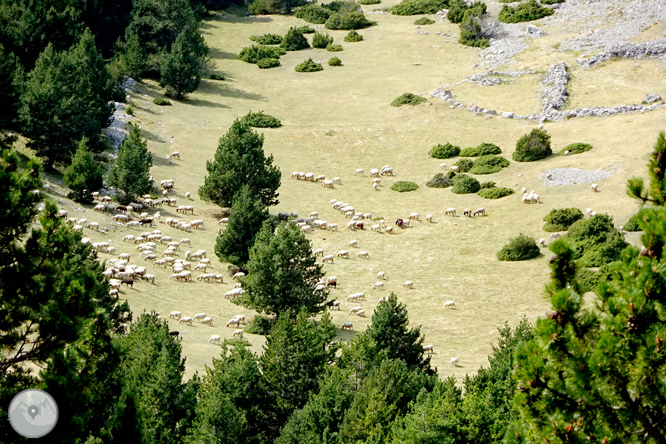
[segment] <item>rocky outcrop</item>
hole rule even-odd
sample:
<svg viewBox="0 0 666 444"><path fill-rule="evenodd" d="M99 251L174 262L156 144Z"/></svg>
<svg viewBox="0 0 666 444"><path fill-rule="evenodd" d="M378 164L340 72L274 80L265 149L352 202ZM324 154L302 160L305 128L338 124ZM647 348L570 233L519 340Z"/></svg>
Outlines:
<svg viewBox="0 0 666 444"><path fill-rule="evenodd" d="M542 84L549 87L543 91L542 97L542 101L544 112L548 113L551 110L560 110L563 108L568 97L567 85L569 80L569 76L567 70L567 66L565 62L559 62L549 67L547 72L543 79Z"/></svg>
<svg viewBox="0 0 666 444"><path fill-rule="evenodd" d="M625 43L617 45L606 51L596 55L587 58L577 59L577 63L584 68L591 68L599 64L612 59L621 58L641 58L658 56L666 54L666 39L661 39L642 43Z"/></svg>

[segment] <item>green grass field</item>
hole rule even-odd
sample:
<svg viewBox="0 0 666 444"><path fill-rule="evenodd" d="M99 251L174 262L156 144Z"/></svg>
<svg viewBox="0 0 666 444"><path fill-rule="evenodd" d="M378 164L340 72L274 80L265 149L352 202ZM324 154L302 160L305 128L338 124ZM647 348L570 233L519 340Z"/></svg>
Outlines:
<svg viewBox="0 0 666 444"><path fill-rule="evenodd" d="M345 31L328 31L345 50L334 54L320 48L291 52L281 58L281 67L265 70L235 59L242 47L251 45L250 35L269 33L284 34L290 26L306 24L295 17L273 16L247 18L218 14L204 24L205 36L224 81L203 80L199 90L171 107L156 107L151 101L163 93L157 85L146 81L132 94L137 120L155 158L152 173L157 180L174 177L177 204L185 204L185 192L192 192L195 215L183 218L167 207L161 210L162 218L205 219L206 229L188 234L159 223L163 235L192 239L192 250L205 249L214 264L213 272L225 273L225 284L181 283L167 280L171 271L149 266L149 272L157 275L156 285L141 283L121 292L137 314L144 310L158 310L165 319L173 309L189 316L203 311L214 318L214 326L169 324L181 332L188 377L219 355L219 346L206 343L212 333L230 339L234 329L223 326L235 314L255 315L222 297L234 285L226 266L213 256L219 208L201 202L196 193L206 173L205 165L233 120L251 111L264 111L282 120L282 128L263 130L266 154L272 154L283 175L278 206L271 211L319 212L320 218L340 225L340 232L316 231L309 236L313 246L333 255L342 249L370 251L370 259L337 259L325 268L326 274L338 276L339 287L330 294L342 302L342 311L332 313L336 326L352 320L355 331L364 330L371 320L346 314L353 305L361 305L370 316L379 299L392 291L407 305L412 325L421 325L426 344L434 344L433 362L442 377L453 375L459 379L486 365L498 328L507 321L514 326L523 316L533 321L549 311L543 288L549 277L547 249L538 259L519 263L498 262L495 255L509 238L523 232L537 238L547 238L542 219L551 209L574 206L611 214L620 226L637 210L637 204L625 195L626 179L645 172L646 156L664 124L666 111L545 123L555 152L572 142L591 142L593 150L576 156L551 158L528 164L513 163L495 175L479 176L480 181L493 180L499 186L514 187L519 193L499 200L487 200L475 195L455 195L448 190L424 187L442 162L426 155L434 144L450 142L465 148L489 141L500 146L509 159L518 138L534 127L526 122L476 116L433 97L417 107L390 107L390 102L403 93L426 93L480 71L469 68L477 62L478 50L457 45L458 26L439 21L427 27L428 35L415 34L414 17L368 14L378 25L361 31L363 42L343 43ZM646 93L666 91L664 74L654 76L656 61L611 63L591 71L573 70L571 106L615 105L621 102L639 103ZM539 110L538 74L498 87L480 87L468 83L452 89L466 103L525 113ZM342 200L391 224L399 217L406 218L410 212L434 215L433 223L419 222L394 234L347 231L345 218L328 203L332 199ZM62 197L67 193L60 187L55 199L75 217L86 217L112 229L106 235L84 230L93 241L108 240L120 252L132 253L132 262L142 263L134 244L122 243L123 236L143 232L118 226L106 215L93 214L92 206L74 212L79 207ZM586 184L546 188L538 177L544 170L557 167L619 171L610 178L599 182L600 193L592 193ZM554 54L552 47L560 37L553 31L545 46L535 39L534 48L519 56L510 69L533 69L543 73L554 61L576 59L573 54ZM290 178L292 171L310 172L343 179L333 190ZM397 176L383 178L378 192L373 189L367 171L390 164ZM443 216L449 206L457 209L486 207L487 216L474 218ZM296 73L293 66L310 57L324 65L323 72ZM396 193L388 188L396 180L412 180L421 186L416 192ZM524 205L520 198L522 186L540 193L542 205ZM388 276L383 290L371 290L379 270ZM246 335L254 351L260 352L264 341L260 336ZM346 302L349 293L366 292L366 302ZM180 151L182 159L166 164L163 158L172 151ZM620 82L632 84L617 94L606 86ZM342 59L343 67L329 67L325 62L334 55ZM444 310L446 300L455 300L457 310ZM449 359L458 356L461 367L449 367ZM403 289L403 281L413 280L415 289ZM436 31L455 36L448 43ZM365 176L353 176L356 168L365 168ZM352 239L358 240L359 250L347 246ZM347 341L352 333L340 332L340 338ZM378 5L363 7L368 12Z"/></svg>

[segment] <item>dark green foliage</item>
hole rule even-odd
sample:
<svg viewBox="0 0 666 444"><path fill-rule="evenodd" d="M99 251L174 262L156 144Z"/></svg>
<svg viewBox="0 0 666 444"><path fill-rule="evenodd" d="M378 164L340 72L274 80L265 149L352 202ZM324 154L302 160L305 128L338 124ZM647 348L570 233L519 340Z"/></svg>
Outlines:
<svg viewBox="0 0 666 444"><path fill-rule="evenodd" d="M648 173L651 180L649 189L645 187L642 177L633 177L628 180L627 185L627 192L629 196L638 199L644 204L648 202L658 206L663 206L666 202L666 155L663 154L666 152L666 132L660 132L654 147L654 150L650 158Z"/></svg>
<svg viewBox="0 0 666 444"><path fill-rule="evenodd" d="M536 161L547 157L552 154L550 139L551 137L546 131L534 128L530 133L523 136L517 141L515 150L512 156L513 160L521 162Z"/></svg>
<svg viewBox="0 0 666 444"><path fill-rule="evenodd" d="M245 333L261 335L268 335L274 323L267 317L258 315L255 315L253 319L248 324L244 329Z"/></svg>
<svg viewBox="0 0 666 444"><path fill-rule="evenodd" d="M344 1L338 3L339 9L327 19L325 24L326 28L334 30L348 30L361 29L375 24L377 22L369 22L360 8L359 4L353 1ZM334 4L332 2L329 7Z"/></svg>
<svg viewBox="0 0 666 444"><path fill-rule="evenodd" d="M464 12L462 21L460 25L460 36L458 42L464 45L481 48L485 48L489 46L489 41L483 34L479 18L476 14L474 9L469 9ZM485 7L485 3L481 3Z"/></svg>
<svg viewBox="0 0 666 444"><path fill-rule="evenodd" d="M208 55L209 49L200 31L196 22L191 22L179 33L171 47L170 51L163 54L160 61L160 84L167 87L168 94L180 99L197 89L200 83L202 74L207 70L213 67L212 59Z"/></svg>
<svg viewBox="0 0 666 444"><path fill-rule="evenodd" d="M358 3L362 5L372 5L381 3L381 0L358 0Z"/></svg>
<svg viewBox="0 0 666 444"><path fill-rule="evenodd" d="M579 286L579 290L581 294L591 291L595 290L599 282L602 278L602 274L598 271L593 270L588 268L576 268L575 278Z"/></svg>
<svg viewBox="0 0 666 444"><path fill-rule="evenodd" d="M466 158L461 158L453 165L458 167L458 171L462 173L470 171L470 170L474 165L474 160Z"/></svg>
<svg viewBox="0 0 666 444"><path fill-rule="evenodd" d="M139 196L148 193L152 190L152 184L150 180L150 168L152 165L152 157L147 148L147 141L141 138L141 131L137 126L129 124L129 134L119 149L117 157L107 173L107 181L109 185L114 187L125 194L128 198L134 200L135 196Z"/></svg>
<svg viewBox="0 0 666 444"><path fill-rule="evenodd" d="M503 157L495 155L484 155L475 160L472 167L469 172L473 174L490 174L498 172L503 168L509 166L510 162Z"/></svg>
<svg viewBox="0 0 666 444"><path fill-rule="evenodd" d="M406 93L394 99L391 103L391 107L392 106L398 107L404 105L417 105L426 101L426 99L420 96L410 93Z"/></svg>
<svg viewBox="0 0 666 444"><path fill-rule="evenodd" d="M571 152L568 154L570 155L582 153L591 149L592 149L592 145L585 143L573 143L568 145L564 148L558 152L558 155L563 155L567 151Z"/></svg>
<svg viewBox="0 0 666 444"><path fill-rule="evenodd" d="M477 179L472 177L465 174L459 174L454 177L452 181L454 185L451 191L457 194L466 194L477 193L480 189L480 184Z"/></svg>
<svg viewBox="0 0 666 444"><path fill-rule="evenodd" d="M332 52L338 52L343 51L343 47L341 45L337 44L329 44L326 48L327 51Z"/></svg>
<svg viewBox="0 0 666 444"><path fill-rule="evenodd" d="M279 59L280 56L286 54L285 50L281 48L267 46L261 45L252 45L252 46L243 48L239 54L238 58L246 62L251 63L255 63L259 60L267 58L274 58Z"/></svg>
<svg viewBox="0 0 666 444"><path fill-rule="evenodd" d="M434 14L449 6L449 0L403 0L402 2L394 6L390 10L390 12L395 15L401 15L405 16L410 15Z"/></svg>
<svg viewBox="0 0 666 444"><path fill-rule="evenodd" d="M257 112L251 112L246 115L241 119L241 123L248 125L252 127L267 128L276 128L282 126L280 120L272 116L266 114L262 111Z"/></svg>
<svg viewBox="0 0 666 444"><path fill-rule="evenodd" d="M546 5L550 5L564 3L565 0L540 0L541 4Z"/></svg>
<svg viewBox="0 0 666 444"><path fill-rule="evenodd" d="M419 188L417 184L413 182L407 181L395 181L390 187L391 190L399 192L405 192L414 191L418 189Z"/></svg>
<svg viewBox="0 0 666 444"><path fill-rule="evenodd" d="M172 104L169 100L161 97L156 97L158 98L153 99L153 103L159 106L171 106Z"/></svg>
<svg viewBox="0 0 666 444"><path fill-rule="evenodd" d="M434 147L430 150L428 154L432 157L438 159L442 159L454 157L459 155L461 151L460 147L452 145L449 142L444 145L438 145Z"/></svg>
<svg viewBox="0 0 666 444"><path fill-rule="evenodd" d="M277 205L277 190L280 186L281 176L279 168L273 165L273 155L265 157L263 149L264 137L252 130L250 126L235 120L226 135L220 138L214 159L207 162L206 166L208 173L204 180L204 184L198 190L201 199L223 207L230 207L235 194L246 184L250 186L253 194L260 197L265 206Z"/></svg>
<svg viewBox="0 0 666 444"><path fill-rule="evenodd" d="M265 58L257 61L257 66L261 69L268 69L281 66L279 59L273 58Z"/></svg>
<svg viewBox="0 0 666 444"><path fill-rule="evenodd" d="M542 219L547 223L543 226L543 230L549 232L567 231L571 225L584 217L582 211L577 208L566 208L564 209L554 209L550 211L551 212Z"/></svg>
<svg viewBox="0 0 666 444"><path fill-rule="evenodd" d="M574 223L570 226L568 232L563 238L569 241L575 253L574 259L578 259L577 264L580 267L597 267L620 259L620 256L627 244L623 236L613 225L612 217L605 214L598 214L588 219L581 219Z"/></svg>
<svg viewBox="0 0 666 444"><path fill-rule="evenodd" d="M453 184L450 178L446 177L443 173L436 173L434 177L425 183L427 187L438 188L446 188L452 186Z"/></svg>
<svg viewBox="0 0 666 444"><path fill-rule="evenodd" d="M326 23L326 20L334 13L329 9L320 5L312 3L302 7L296 12L295 16L308 22L314 24L322 24Z"/></svg>
<svg viewBox="0 0 666 444"><path fill-rule="evenodd" d="M280 0L252 0L248 5L248 14L254 15L277 14L281 12L282 5Z"/></svg>
<svg viewBox="0 0 666 444"><path fill-rule="evenodd" d="M67 196L78 202L89 203L93 201L92 192L100 189L103 185L103 180L104 170L102 164L94 159L87 146L87 141L85 138L80 141L76 152L72 159L72 163L66 170L64 176L64 182L72 191L71 196Z"/></svg>
<svg viewBox="0 0 666 444"><path fill-rule="evenodd" d="M295 71L298 72L315 72L323 70L323 68L321 64L314 62L310 57L309 59L301 63L295 67Z"/></svg>
<svg viewBox="0 0 666 444"><path fill-rule="evenodd" d="M299 32L297 28L291 27L284 37L279 47L287 51L296 51L311 47L307 40L302 33Z"/></svg>
<svg viewBox="0 0 666 444"><path fill-rule="evenodd" d="M496 183L493 181L488 181L480 184L481 189L487 189L496 187Z"/></svg>
<svg viewBox="0 0 666 444"><path fill-rule="evenodd" d="M623 227L625 231L632 232L642 231L639 222L640 218L642 217L641 214L649 212L655 212L655 210L646 208L631 216L627 223Z"/></svg>
<svg viewBox="0 0 666 444"><path fill-rule="evenodd" d="M497 187L492 187L488 188L483 188L479 190L478 195L484 198L489 199L497 199L508 196L514 194L514 190L509 188Z"/></svg>
<svg viewBox="0 0 666 444"><path fill-rule="evenodd" d="M511 238L507 244L497 253L497 258L501 261L517 261L528 260L536 257L540 254L540 250L534 238L521 233L517 237Z"/></svg>
<svg viewBox="0 0 666 444"><path fill-rule="evenodd" d="M279 35L275 34L268 33L268 34L257 36L251 36L250 39L262 45L278 45L283 41L283 37Z"/></svg>
<svg viewBox="0 0 666 444"><path fill-rule="evenodd" d="M435 21L427 17L423 17L418 19L413 23L416 25L427 25L434 24L435 22Z"/></svg>
<svg viewBox="0 0 666 444"><path fill-rule="evenodd" d="M483 143L476 147L470 147L462 149L459 156L470 157L478 157L492 154L497 155L502 153L501 149L497 145L490 143Z"/></svg>
<svg viewBox="0 0 666 444"><path fill-rule="evenodd" d="M341 66L342 64L341 60L337 57L332 57L328 62L329 66Z"/></svg>
<svg viewBox="0 0 666 444"><path fill-rule="evenodd" d="M312 28L306 25L305 26L297 27L296 29L300 32L304 34L310 34L315 33L315 30Z"/></svg>
<svg viewBox="0 0 666 444"><path fill-rule="evenodd" d="M499 22L510 23L515 23L536 20L554 14L554 10L542 6L535 0L528 0L527 2L519 4L515 7L511 7L507 5L504 5L498 16Z"/></svg>
<svg viewBox="0 0 666 444"><path fill-rule="evenodd" d="M449 3L449 10L447 14L447 19L452 23L460 23L463 21L465 13L469 10L477 19L485 14L487 7L485 3L478 1L468 5L462 0L451 0Z"/></svg>
<svg viewBox="0 0 666 444"><path fill-rule="evenodd" d="M248 261L250 248L254 245L255 236L261 229L263 224L268 218L268 210L259 197L253 195L249 187L245 184L234 196L226 229L218 234L215 246L215 253L221 261L233 264L243 269Z"/></svg>
<svg viewBox="0 0 666 444"><path fill-rule="evenodd" d="M5 129L12 127L17 116L19 101L19 92L18 87L21 82L21 72L19 63L13 53L6 53L2 44L0 42L0 101L3 105L0 109L0 128Z"/></svg>
<svg viewBox="0 0 666 444"><path fill-rule="evenodd" d="M352 30L344 37L344 42L359 42L363 40L363 36L358 33L357 31L353 30Z"/></svg>
<svg viewBox="0 0 666 444"><path fill-rule="evenodd" d="M317 48L326 48L329 44L333 43L333 38L328 35L328 33L324 34L324 33L315 32L313 36L313 40L312 47Z"/></svg>
<svg viewBox="0 0 666 444"><path fill-rule="evenodd" d="M325 310L324 303L329 295L327 291L315 291L316 283L325 274L312 253L310 241L292 224L281 224L276 228L270 220L265 222L262 228L255 238L255 242L249 253L249 260L246 266L249 275L241 279L247 292L236 300L238 304L269 314L280 314L286 311L297 312L303 309L312 314Z"/></svg>

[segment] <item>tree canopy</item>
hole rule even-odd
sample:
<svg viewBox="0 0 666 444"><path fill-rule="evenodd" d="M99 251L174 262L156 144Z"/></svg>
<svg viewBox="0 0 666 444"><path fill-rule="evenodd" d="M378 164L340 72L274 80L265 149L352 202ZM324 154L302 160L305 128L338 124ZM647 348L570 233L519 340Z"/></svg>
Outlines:
<svg viewBox="0 0 666 444"><path fill-rule="evenodd" d="M108 184L117 188L125 194L127 201L134 200L135 196L139 196L148 192L152 189L152 185L149 172L152 165L152 156L147 148L147 142L141 138L141 134L140 130L137 126L129 124L129 135L124 141L118 151L118 155L108 172L107 177Z"/></svg>
<svg viewBox="0 0 666 444"><path fill-rule="evenodd" d="M93 199L91 193L101 188L103 184L104 169L101 163L95 160L92 154L87 147L87 141L84 137L79 143L71 164L65 171L64 180L65 184L72 190L70 197L76 201L90 203Z"/></svg>

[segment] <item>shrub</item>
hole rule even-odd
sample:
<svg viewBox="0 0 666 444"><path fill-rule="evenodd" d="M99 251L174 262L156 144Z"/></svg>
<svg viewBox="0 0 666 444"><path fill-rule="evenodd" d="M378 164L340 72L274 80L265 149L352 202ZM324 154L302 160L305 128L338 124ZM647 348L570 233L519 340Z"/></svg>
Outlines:
<svg viewBox="0 0 666 444"><path fill-rule="evenodd" d="M358 3L362 5L370 5L377 4L381 3L381 0L359 0Z"/></svg>
<svg viewBox="0 0 666 444"><path fill-rule="evenodd" d="M286 51L284 49L276 47L272 47L261 45L252 45L252 46L243 48L239 54L238 58L246 62L251 63L255 63L259 60L267 58L274 58L279 59L280 56L286 54Z"/></svg>
<svg viewBox="0 0 666 444"><path fill-rule="evenodd" d="M269 34L271 33L263 35L257 36L250 36L250 39L260 44L265 45L276 45L282 43L283 37L279 35L275 34Z"/></svg>
<svg viewBox="0 0 666 444"><path fill-rule="evenodd" d="M358 33L357 31L353 30L352 30L344 37L344 42L359 42L363 40L363 36Z"/></svg>
<svg viewBox="0 0 666 444"><path fill-rule="evenodd" d="M643 230L640 228L639 221L648 215L645 213L654 213L658 211L651 208L644 208L632 216L629 220L623 227L625 231L633 232L641 231Z"/></svg>
<svg viewBox="0 0 666 444"><path fill-rule="evenodd" d="M542 159L548 156L552 153L550 141L550 135L545 130L533 129L530 133L523 136L517 141L515 150L512 156L513 160L521 162L534 161Z"/></svg>
<svg viewBox="0 0 666 444"><path fill-rule="evenodd" d="M341 60L337 57L332 57L328 62L329 66L341 66L342 64Z"/></svg>
<svg viewBox="0 0 666 444"><path fill-rule="evenodd" d="M497 155L502 153L501 149L497 145L490 143L483 143L476 147L469 147L464 149L460 152L460 156L467 157L476 157L488 155L493 154Z"/></svg>
<svg viewBox="0 0 666 444"><path fill-rule="evenodd" d="M248 324L244 329L244 332L250 334L266 335L270 333L273 323L270 319L264 316L256 315Z"/></svg>
<svg viewBox="0 0 666 444"><path fill-rule="evenodd" d="M602 274L598 271L593 270L586 268L577 268L575 274L575 279L579 285L580 290L580 294L586 293L595 289L602 277Z"/></svg>
<svg viewBox="0 0 666 444"><path fill-rule="evenodd" d="M507 5L504 5L498 16L499 22L510 23L515 23L536 20L554 14L554 11L548 8L543 7L534 0L528 0L527 2L519 4L515 7L511 7Z"/></svg>
<svg viewBox="0 0 666 444"><path fill-rule="evenodd" d="M410 93L406 93L396 98L392 103L391 101L391 106L399 107L406 104L413 105L417 105L426 101L426 99L420 96Z"/></svg>
<svg viewBox="0 0 666 444"><path fill-rule="evenodd" d="M452 145L449 142L444 145L438 145L434 147L429 151L429 155L434 158L439 159L444 159L454 157L460 155L460 147Z"/></svg>
<svg viewBox="0 0 666 444"><path fill-rule="evenodd" d="M321 64L314 62L310 57L309 59L301 63L295 67L295 71L298 72L314 72L323 70L323 68Z"/></svg>
<svg viewBox="0 0 666 444"><path fill-rule="evenodd" d="M550 211L551 212L542 219L547 223L543 227L544 231L550 232L567 231L571 225L584 217L582 211L577 208L566 208L564 209L554 209Z"/></svg>
<svg viewBox="0 0 666 444"><path fill-rule="evenodd" d="M303 7L302 7L296 12L295 16L306 21L310 23L317 24L322 24L326 23L327 19L334 13L329 9L317 4L309 4Z"/></svg>
<svg viewBox="0 0 666 444"><path fill-rule="evenodd" d="M172 105L170 101L166 99L158 97L153 100L153 103L160 106L170 106Z"/></svg>
<svg viewBox="0 0 666 444"><path fill-rule="evenodd" d="M445 173L445 177L449 178L449 179L453 180L453 178L457 176L457 175L458 174L453 171L448 171Z"/></svg>
<svg viewBox="0 0 666 444"><path fill-rule="evenodd" d="M282 126L280 120L272 116L264 114L263 110L255 113L251 112L241 118L241 123L246 124L252 127L267 128L276 128Z"/></svg>
<svg viewBox="0 0 666 444"><path fill-rule="evenodd" d="M517 261L528 260L536 257L540 254L540 250L534 238L521 233L517 237L511 238L507 244L497 253L497 256L500 261Z"/></svg>
<svg viewBox="0 0 666 444"><path fill-rule="evenodd" d="M308 34L315 33L315 30L312 28L306 25L304 26L295 28L299 31L297 32L299 32L303 34Z"/></svg>
<svg viewBox="0 0 666 444"><path fill-rule="evenodd" d="M569 228L568 233L562 237L570 242L576 254L577 264L580 267L597 267L618 260L622 251L628 245L623 236L613 225L612 217L605 214L598 214L588 219L581 219L572 224Z"/></svg>
<svg viewBox="0 0 666 444"><path fill-rule="evenodd" d="M477 1L468 6L463 0L451 0L449 3L449 10L447 14L447 19L452 23L460 23L463 21L465 13L469 11L477 17L481 17L486 12L487 8L486 4L482 2Z"/></svg>
<svg viewBox="0 0 666 444"><path fill-rule="evenodd" d="M464 45L474 47L485 48L489 46L489 41L484 35L479 18L475 14L473 10L469 9L464 14L463 19L460 25L460 34L458 42Z"/></svg>
<svg viewBox="0 0 666 444"><path fill-rule="evenodd" d="M508 196L514 194L514 190L509 188L497 187L493 187L483 188L478 192L478 195L484 198L489 199L497 199Z"/></svg>
<svg viewBox="0 0 666 444"><path fill-rule="evenodd" d="M391 190L399 192L407 192L417 190L419 187L416 183L407 181L398 181L394 183L390 186Z"/></svg>
<svg viewBox="0 0 666 444"><path fill-rule="evenodd" d="M325 24L326 28L333 30L346 30L361 29L376 24L376 22L372 22L367 19L362 11L358 11L347 11L335 13L329 17Z"/></svg>
<svg viewBox="0 0 666 444"><path fill-rule="evenodd" d="M473 167L474 163L474 161L470 159L466 158L463 158L459 160L453 165L458 167L458 171L462 173L467 172Z"/></svg>
<svg viewBox="0 0 666 444"><path fill-rule="evenodd" d="M326 48L329 44L333 43L334 39L327 34L328 33L324 34L317 32L314 33L312 47L317 48Z"/></svg>
<svg viewBox="0 0 666 444"><path fill-rule="evenodd" d="M280 48L282 48L288 51L295 51L307 48L311 47L310 46L307 40L302 33L299 32L297 28L291 27L285 36L280 44Z"/></svg>
<svg viewBox="0 0 666 444"><path fill-rule="evenodd" d="M503 157L495 155L486 155L480 157L474 161L473 165L469 172L473 174L492 174L498 172L503 168L509 166L510 162Z"/></svg>
<svg viewBox="0 0 666 444"><path fill-rule="evenodd" d="M413 23L416 25L427 25L434 24L435 22L435 21L427 17L423 17L419 19L418 19Z"/></svg>
<svg viewBox="0 0 666 444"><path fill-rule="evenodd" d="M254 15L276 14L281 12L281 6L279 1L275 0L253 0L248 6L248 10L249 14Z"/></svg>
<svg viewBox="0 0 666 444"><path fill-rule="evenodd" d="M590 144L582 143L573 143L568 145L564 148L558 152L558 155L564 155L565 151L569 151L569 154L577 154L582 153L588 151L592 149L592 147Z"/></svg>
<svg viewBox="0 0 666 444"><path fill-rule="evenodd" d="M390 12L395 15L401 15L405 16L427 14L434 14L448 7L450 1L446 0L403 0L402 2L390 8Z"/></svg>
<svg viewBox="0 0 666 444"><path fill-rule="evenodd" d="M481 189L492 188L496 186L496 183L492 181L488 181L480 184Z"/></svg>
<svg viewBox="0 0 666 444"><path fill-rule="evenodd" d="M338 52L343 51L343 47L341 45L337 44L329 44L326 48L327 51L332 52Z"/></svg>
<svg viewBox="0 0 666 444"><path fill-rule="evenodd" d="M434 177L425 183L427 187L438 188L444 188L451 187L453 184L451 178L447 177L442 173L436 173Z"/></svg>
<svg viewBox="0 0 666 444"><path fill-rule="evenodd" d="M129 104L126 108L125 112L127 112L125 113L131 116L134 116L135 110L132 104Z"/></svg>
<svg viewBox="0 0 666 444"><path fill-rule="evenodd" d="M541 3L544 5L550 5L564 3L565 0L541 0Z"/></svg>
<svg viewBox="0 0 666 444"><path fill-rule="evenodd" d="M257 66L261 69L267 69L281 66L279 59L271 58L265 58L257 61Z"/></svg>
<svg viewBox="0 0 666 444"><path fill-rule="evenodd" d="M222 81L226 79L221 75L213 73L213 74L210 75L210 78L213 80Z"/></svg>
<svg viewBox="0 0 666 444"><path fill-rule="evenodd" d="M457 174L452 180L453 184L452 192L458 194L468 194L477 193L480 189L480 184L477 179L467 175L463 174Z"/></svg>

